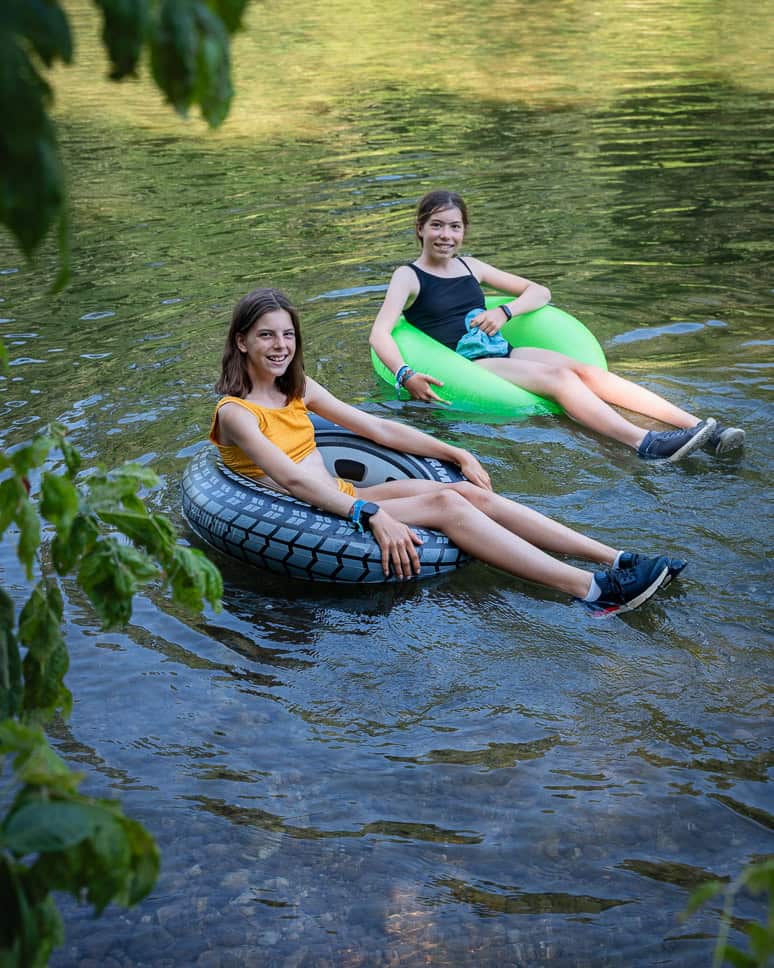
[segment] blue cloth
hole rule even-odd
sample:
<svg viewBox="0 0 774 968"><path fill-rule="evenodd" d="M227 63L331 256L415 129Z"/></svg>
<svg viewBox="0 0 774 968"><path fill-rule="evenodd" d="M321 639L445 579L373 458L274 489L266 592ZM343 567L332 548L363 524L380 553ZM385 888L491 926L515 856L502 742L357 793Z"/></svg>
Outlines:
<svg viewBox="0 0 774 968"><path fill-rule="evenodd" d="M499 334L491 336L481 331L479 327L471 327L472 320L485 311L482 307L469 311L465 318L466 333L460 339L456 347L456 352L468 359L473 360L488 357L505 357L509 355L511 347L505 338Z"/></svg>

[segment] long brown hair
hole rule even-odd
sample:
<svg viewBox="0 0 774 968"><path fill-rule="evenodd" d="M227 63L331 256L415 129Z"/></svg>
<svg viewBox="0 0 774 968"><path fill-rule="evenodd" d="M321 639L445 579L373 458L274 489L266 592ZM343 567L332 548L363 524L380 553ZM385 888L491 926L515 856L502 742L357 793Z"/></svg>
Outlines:
<svg viewBox="0 0 774 968"><path fill-rule="evenodd" d="M286 311L292 320L295 336L295 354L285 373L275 379L276 388L286 395L288 401L302 397L305 389L305 381L301 332L298 312L281 290L266 287L255 289L241 299L234 309L230 326L227 336L221 366L221 374L215 388L218 393L244 398L252 389L252 383L247 369L246 356L237 346L237 336L245 333L266 313L280 309Z"/></svg>
<svg viewBox="0 0 774 968"><path fill-rule="evenodd" d="M465 229L467 229L469 223L467 207L463 199L458 193L446 190L434 190L425 194L418 203L416 211L415 233L420 245L422 241L419 231L431 217L434 213L456 207L460 211Z"/></svg>

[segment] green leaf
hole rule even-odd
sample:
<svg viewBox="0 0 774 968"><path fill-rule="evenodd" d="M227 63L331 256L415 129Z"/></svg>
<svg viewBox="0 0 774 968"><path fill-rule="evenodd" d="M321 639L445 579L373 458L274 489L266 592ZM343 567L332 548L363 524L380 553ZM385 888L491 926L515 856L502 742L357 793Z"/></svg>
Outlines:
<svg viewBox="0 0 774 968"><path fill-rule="evenodd" d="M726 945L723 950L723 958L736 968L759 968L758 962L753 957L738 949L730 945Z"/></svg>
<svg viewBox="0 0 774 968"><path fill-rule="evenodd" d="M99 541L87 557L82 559L78 574L79 583L90 599L104 626L109 627L126 624L131 616L131 599L139 585L159 576L159 571L148 556L127 545L123 545L113 538L108 537Z"/></svg>
<svg viewBox="0 0 774 968"><path fill-rule="evenodd" d="M5 755L15 753L27 755L42 745L46 745L45 735L40 728L23 725L15 720L6 719L0 721L0 754Z"/></svg>
<svg viewBox="0 0 774 968"><path fill-rule="evenodd" d="M722 882L718 880L713 880L704 883L694 890L689 898L685 912L685 916L689 916L694 913L704 904L724 889L726 885Z"/></svg>
<svg viewBox="0 0 774 968"><path fill-rule="evenodd" d="M19 448L11 455L11 463L17 475L22 476L28 474L31 470L41 466L47 458L54 443L53 439L44 434L35 437L30 443Z"/></svg>
<svg viewBox="0 0 774 968"><path fill-rule="evenodd" d="M29 500L24 500L20 505L17 513L16 520L20 531L17 552L20 562L24 565L28 579L32 578L34 561L40 544L40 522L37 512Z"/></svg>
<svg viewBox="0 0 774 968"><path fill-rule="evenodd" d="M774 857L751 865L745 871L744 882L750 891L754 893L760 893L764 891L768 891L774 893Z"/></svg>
<svg viewBox="0 0 774 968"><path fill-rule="evenodd" d="M21 671L21 659L17 641L13 633L15 622L15 612L13 602L4 590L0 587L0 720L18 714L22 704L23 690Z"/></svg>
<svg viewBox="0 0 774 968"><path fill-rule="evenodd" d="M55 0L16 0L16 9L19 14L16 18L15 29L28 40L37 54L50 67L56 58L66 63L70 63L72 56L72 40L66 15Z"/></svg>
<svg viewBox="0 0 774 968"><path fill-rule="evenodd" d="M143 504L140 512L120 510L114 511L100 511L101 519L114 527L137 544L153 554L161 558L169 557L175 545L176 537L174 528L170 521L162 515L155 514L149 515Z"/></svg>
<svg viewBox="0 0 774 968"><path fill-rule="evenodd" d="M69 667L69 655L63 640L60 641L43 661L37 661L30 652L24 657L22 665L25 683L22 712L25 720L39 722L47 722L57 711L65 718L70 714L72 706L72 695L64 684L64 679Z"/></svg>
<svg viewBox="0 0 774 968"><path fill-rule="evenodd" d="M84 892L98 913L112 900L126 904L133 903L146 895L155 882L158 871L158 852L152 839L140 826L123 815L118 804L106 800L94 801L79 800L91 824L91 834L77 843L60 851L41 854L30 872L36 881L80 896Z"/></svg>
<svg viewBox="0 0 774 968"><path fill-rule="evenodd" d="M62 193L63 199L58 211L57 245L59 260L59 266L57 274L51 288L51 293L56 294L67 286L71 277L71 239L70 222L64 196L64 185L62 185Z"/></svg>
<svg viewBox="0 0 774 968"><path fill-rule="evenodd" d="M81 781L81 776L71 770L49 745L43 732L40 727L27 725L11 719L0 721L0 753L7 755L15 755L14 766L19 782L33 787L40 786L65 794L73 794Z"/></svg>
<svg viewBox="0 0 774 968"><path fill-rule="evenodd" d="M95 0L96 5L103 11L103 22L102 40L108 51L112 66L110 73L111 79L118 80L128 75L135 75L138 61L140 56L148 14L148 5L146 0Z"/></svg>
<svg viewBox="0 0 774 968"><path fill-rule="evenodd" d="M80 842L94 831L92 814L80 804L61 800L38 800L26 803L8 815L0 831L0 845L14 852L19 858L28 854L64 850Z"/></svg>
<svg viewBox="0 0 774 968"><path fill-rule="evenodd" d="M41 899L30 884L26 869L12 862L10 857L0 855L0 910L4 913L0 920L0 964L5 968L45 968L54 946L64 943L64 935L61 920L52 899L45 894Z"/></svg>
<svg viewBox="0 0 774 968"><path fill-rule="evenodd" d="M233 92L230 79L229 34L222 20L201 0L162 0L156 19L152 22L150 31L151 63L154 78L170 102L180 114L185 115L192 103L198 103L205 118L211 126L218 126L226 116ZM232 22L237 18L236 6L229 8L229 17Z"/></svg>
<svg viewBox="0 0 774 968"><path fill-rule="evenodd" d="M27 494L20 478L15 476L6 479L0 483L0 537L4 534L8 527L16 518L21 504L27 500Z"/></svg>
<svg viewBox="0 0 774 968"><path fill-rule="evenodd" d="M185 116L192 101L196 70L196 56L198 44L194 13L194 4L188 0L161 0L156 17L152 22L150 31L151 67L154 79L176 111Z"/></svg>
<svg viewBox="0 0 774 968"><path fill-rule="evenodd" d="M87 482L89 488L88 501L100 514L104 511L119 511L121 507L142 512L144 505L136 494L142 488L151 488L158 485L159 477L149 468L135 464L125 464L110 473L99 472L92 475Z"/></svg>
<svg viewBox="0 0 774 968"><path fill-rule="evenodd" d="M220 602L223 592L223 583L221 573L200 550L176 546L174 550L173 563L168 572L168 576L172 589L174 599L193 610L200 611L203 607L205 601L209 602L217 612L221 608Z"/></svg>
<svg viewBox="0 0 774 968"><path fill-rule="evenodd" d="M56 583L41 580L36 586L23 608L19 618L19 637L21 642L36 660L42 662L51 654L56 646L62 642L61 623L63 608L61 593Z"/></svg>
<svg viewBox="0 0 774 968"><path fill-rule="evenodd" d="M230 33L233 33L241 27L241 20L249 0L210 0L210 5L223 22Z"/></svg>
<svg viewBox="0 0 774 968"><path fill-rule="evenodd" d="M233 93L230 77L229 37L222 23L205 5L198 4L196 8L196 19L199 32L199 41L196 65L196 79L194 89L194 99L200 106L204 118L212 127L216 127L222 123L228 113Z"/></svg>
<svg viewBox="0 0 774 968"><path fill-rule="evenodd" d="M774 953L774 934L759 924L753 923L744 928L750 939L752 951L755 957L756 963L760 965L766 963Z"/></svg>
<svg viewBox="0 0 774 968"><path fill-rule="evenodd" d="M75 792L82 781L82 775L73 772L57 755L47 744L37 748L25 757L17 771L18 777L22 782L35 786L41 786L54 789L61 793Z"/></svg>
<svg viewBox="0 0 774 968"><path fill-rule="evenodd" d="M40 506L41 514L58 528L69 529L78 510L79 504L78 492L73 484L67 477L49 472L44 472L42 476Z"/></svg>
<svg viewBox="0 0 774 968"><path fill-rule="evenodd" d="M67 438L67 432L65 427L57 423L52 423L48 429L48 433L54 442L55 446L61 450L67 467L68 475L72 480L75 477L82 464L82 459L79 451L71 444Z"/></svg>
<svg viewBox="0 0 774 968"><path fill-rule="evenodd" d="M130 905L137 903L149 894L158 879L160 867L160 855L154 839L143 826L130 818L123 817L122 823L131 853L131 863L129 876L127 880L124 902Z"/></svg>
<svg viewBox="0 0 774 968"><path fill-rule="evenodd" d="M98 526L90 515L78 514L75 518L69 530L58 532L53 539L51 546L52 561L57 572L61 575L67 574L74 569L82 557L93 547L99 536Z"/></svg>
<svg viewBox="0 0 774 968"><path fill-rule="evenodd" d="M31 255L59 217L64 203L64 176L53 125L47 113L47 105L51 98L50 88L38 74L27 53L12 35L0 32L0 116L4 119L0 129L0 223L7 226L27 256Z"/></svg>

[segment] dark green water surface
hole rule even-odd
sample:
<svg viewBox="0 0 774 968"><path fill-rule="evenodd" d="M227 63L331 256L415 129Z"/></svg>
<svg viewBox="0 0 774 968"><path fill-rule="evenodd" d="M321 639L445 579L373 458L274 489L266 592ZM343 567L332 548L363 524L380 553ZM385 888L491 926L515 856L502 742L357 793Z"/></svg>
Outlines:
<svg viewBox="0 0 774 968"><path fill-rule="evenodd" d="M69 934L53 965L90 966L701 966L710 963L717 908L680 923L690 889L709 876L729 876L772 849L771 746L771 403L774 312L772 6L720 2L329 4L304 10L257 4L235 48L238 96L228 123L217 134L173 117L143 82L116 89L103 82L91 6L68 4L81 31L78 65L58 75L57 115L69 170L75 250L73 283L62 295L47 294L55 255L48 249L32 269L0 238L0 329L12 356L11 377L0 382L0 434L4 445L18 444L49 419L61 419L93 462L150 461L164 478L152 501L181 524L178 487L183 468L207 432L224 332L234 300L258 284L287 289L302 311L309 373L346 399L464 445L481 456L498 489L618 546L687 557L685 577L632 616L596 622L565 599L474 563L441 582L366 590L296 584L219 559L226 581L224 612L191 618L158 596L140 597L127 630L103 635L79 594L66 588L74 714L55 739L95 794L119 796L161 843L164 867L156 890L142 906L92 920L89 909L65 902ZM673 467L645 465L628 450L556 417L496 423L393 401L371 372L366 337L392 268L415 255L411 207L431 187L456 187L469 201L472 223L465 250L550 286L556 303L584 320L598 334L612 367L694 411L747 429L746 450L720 460L703 453ZM9 543L0 547L2 578L22 597L23 583ZM739 916L758 917L763 909L746 898Z"/></svg>

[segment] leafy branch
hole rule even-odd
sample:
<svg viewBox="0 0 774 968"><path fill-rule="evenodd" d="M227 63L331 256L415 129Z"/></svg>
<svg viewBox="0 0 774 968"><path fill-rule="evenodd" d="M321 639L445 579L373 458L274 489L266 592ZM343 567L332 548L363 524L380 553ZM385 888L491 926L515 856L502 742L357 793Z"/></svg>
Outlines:
<svg viewBox="0 0 774 968"><path fill-rule="evenodd" d="M721 968L726 961L736 968L766 968L774 963L774 857L763 861L747 865L731 883L714 880L701 885L690 897L684 917L688 917L713 898L722 895L723 905L712 964L713 968ZM751 923L744 925L743 930L749 938L750 951L746 952L728 943L735 899L743 890L755 895L768 894L768 909L765 924Z"/></svg>
<svg viewBox="0 0 774 968"><path fill-rule="evenodd" d="M169 588L175 600L194 609L219 606L223 579L202 552L179 545L173 526L165 516L148 511L141 492L158 484L157 476L145 467L128 463L109 473L102 467L82 475L80 454L68 441L62 427L56 425L13 452L0 452L0 539L11 529L17 536L17 555L30 581L39 576L17 618L11 596L0 586L0 776L11 757L12 792L8 809L0 822L0 964L20 967L45 965L53 948L64 940L63 926L50 892L62 889L90 901L98 914L110 901L131 905L148 895L158 875L159 855L154 840L140 824L124 815L118 803L79 794L80 777L50 747L41 727L56 714L69 715L73 699L64 682L69 660L62 629L63 607L60 580L72 576L91 601L104 629L119 626L130 620L133 594L150 582ZM43 557L43 521L53 536ZM40 490L34 494L29 478L40 473ZM53 451L62 454L59 470L51 469Z"/></svg>
<svg viewBox="0 0 774 968"><path fill-rule="evenodd" d="M69 278L69 227L66 208L65 178L54 125L49 113L53 100L53 90L43 75L58 62L71 64L74 42L68 18L59 0L5 0L0 6L0 157L0 223L9 229L25 255L30 258L56 223L61 268L53 288L62 288ZM109 78L116 80L136 75L144 53L149 58L153 80L176 111L184 116L196 104L210 127L220 125L227 116L233 94L230 61L230 34L239 28L248 0L94 0L103 20L102 38L110 60Z"/></svg>

